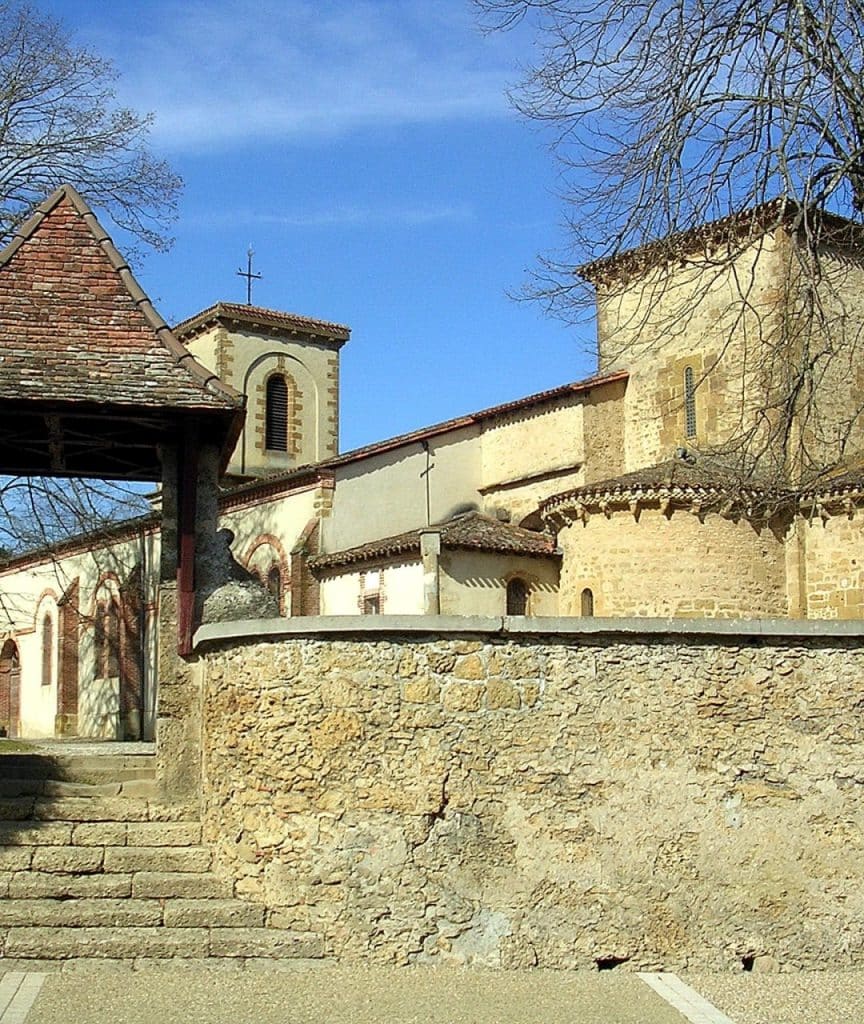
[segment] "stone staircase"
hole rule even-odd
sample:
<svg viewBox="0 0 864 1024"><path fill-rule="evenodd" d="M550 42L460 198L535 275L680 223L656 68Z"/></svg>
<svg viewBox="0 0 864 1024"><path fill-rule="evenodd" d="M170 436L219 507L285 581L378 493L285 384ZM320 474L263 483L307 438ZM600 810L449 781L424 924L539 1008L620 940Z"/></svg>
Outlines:
<svg viewBox="0 0 864 1024"><path fill-rule="evenodd" d="M157 797L154 754L85 755L37 753L0 755L0 959L58 960L73 958L271 958L321 956L318 938L266 927L264 907L233 898L233 883L211 871L211 852L201 842L201 826L192 808L160 803Z"/></svg>

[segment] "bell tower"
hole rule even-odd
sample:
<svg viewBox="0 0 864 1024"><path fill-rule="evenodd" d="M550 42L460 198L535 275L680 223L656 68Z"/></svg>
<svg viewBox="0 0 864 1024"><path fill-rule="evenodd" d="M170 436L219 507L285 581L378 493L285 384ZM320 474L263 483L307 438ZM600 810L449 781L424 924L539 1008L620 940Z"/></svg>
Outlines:
<svg viewBox="0 0 864 1024"><path fill-rule="evenodd" d="M247 396L246 420L228 467L228 475L243 478L267 476L317 462L338 454L339 428L339 357L341 348L350 337L350 329L344 325L257 307L220 302L175 326L174 333L187 349L221 380Z"/></svg>

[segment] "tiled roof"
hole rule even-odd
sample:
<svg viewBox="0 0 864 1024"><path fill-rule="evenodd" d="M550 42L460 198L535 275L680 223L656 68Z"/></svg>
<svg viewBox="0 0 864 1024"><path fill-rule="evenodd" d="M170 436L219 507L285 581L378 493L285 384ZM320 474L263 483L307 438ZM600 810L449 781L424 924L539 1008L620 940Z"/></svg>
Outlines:
<svg viewBox="0 0 864 1024"><path fill-rule="evenodd" d="M419 557L421 532L439 532L442 549L459 549L518 554L534 557L558 557L553 539L547 535L489 518L477 512L471 512L427 529L410 531L331 554L319 555L309 560L310 567L317 570L352 564L365 563L402 554L415 554Z"/></svg>
<svg viewBox="0 0 864 1024"><path fill-rule="evenodd" d="M63 186L41 204L0 255L0 398L52 402L239 412L243 406L243 397L202 367L172 334L134 278L128 266L81 196L70 186Z"/></svg>
<svg viewBox="0 0 864 1024"><path fill-rule="evenodd" d="M627 381L630 375L626 370L607 374L594 376L471 413L373 443L330 458L319 463L301 466L284 473L275 474L250 482L239 485L232 493L251 493L259 488L272 489L282 483L289 484L300 476L304 476L313 471L332 469L413 443L417 443L459 429L530 409L572 394L581 394L608 384Z"/></svg>
<svg viewBox="0 0 864 1024"><path fill-rule="evenodd" d="M782 224L792 224L804 215L804 209L795 199L776 197L761 204L734 212L724 217L677 232L652 242L603 257L577 267L575 273L592 283L611 278L618 274L645 270L666 260L693 251L699 247L740 238L757 236ZM825 211L807 211L815 224L817 215L820 227L825 228L832 237L843 237L861 243L862 226L835 214Z"/></svg>
<svg viewBox="0 0 864 1024"><path fill-rule="evenodd" d="M593 500L638 495L680 494L725 497L732 495L743 500L749 497L779 497L792 494L787 488L772 486L756 480L743 479L741 475L708 458L681 459L677 458L616 477L584 485L549 497L541 502L540 509L545 512L579 503L589 503Z"/></svg>
<svg viewBox="0 0 864 1024"><path fill-rule="evenodd" d="M279 331L312 335L334 341L345 342L350 338L350 328L344 325L285 312L247 305L223 302L217 302L212 306L184 320L173 328L177 337L184 340L192 337L217 322L228 321L257 328L266 327Z"/></svg>

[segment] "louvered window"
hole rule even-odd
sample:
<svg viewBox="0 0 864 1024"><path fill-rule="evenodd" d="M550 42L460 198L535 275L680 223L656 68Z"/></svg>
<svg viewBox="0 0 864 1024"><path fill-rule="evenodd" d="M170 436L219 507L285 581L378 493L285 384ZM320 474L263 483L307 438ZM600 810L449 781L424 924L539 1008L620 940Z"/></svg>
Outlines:
<svg viewBox="0 0 864 1024"><path fill-rule="evenodd" d="M280 375L274 375L268 379L266 389L266 431L265 446L267 450L276 451L287 451L288 445L288 390L287 383L284 377Z"/></svg>

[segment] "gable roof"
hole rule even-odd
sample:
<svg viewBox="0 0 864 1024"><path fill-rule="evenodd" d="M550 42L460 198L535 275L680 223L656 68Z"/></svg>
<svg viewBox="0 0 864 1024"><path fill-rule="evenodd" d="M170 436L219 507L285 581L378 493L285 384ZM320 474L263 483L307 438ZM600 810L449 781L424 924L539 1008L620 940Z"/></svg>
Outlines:
<svg viewBox="0 0 864 1024"><path fill-rule="evenodd" d="M185 341L219 323L250 327L259 330L263 327L275 333L302 334L333 343L340 347L350 338L350 328L345 325L286 312L235 303L218 302L208 308L182 321L174 327L175 336Z"/></svg>
<svg viewBox="0 0 864 1024"><path fill-rule="evenodd" d="M191 416L206 420L207 435L220 443L226 460L242 425L244 398L201 365L172 334L83 198L68 184L56 190L17 231L0 256L0 466L5 472L154 480L160 476L159 445L176 443L179 422Z"/></svg>
<svg viewBox="0 0 864 1024"><path fill-rule="evenodd" d="M166 406L233 411L242 407L242 397L205 368L179 343L136 281L128 265L81 196L70 185L64 185L41 204L0 255L0 397L108 403L113 405Z"/></svg>
<svg viewBox="0 0 864 1024"><path fill-rule="evenodd" d="M398 555L411 554L419 558L421 533L439 533L442 549L457 549L523 555L531 557L559 557L553 539L548 535L532 531L488 517L476 511L457 516L445 523L426 528L409 531L337 552L315 556L309 559L309 566L315 571L377 561Z"/></svg>

